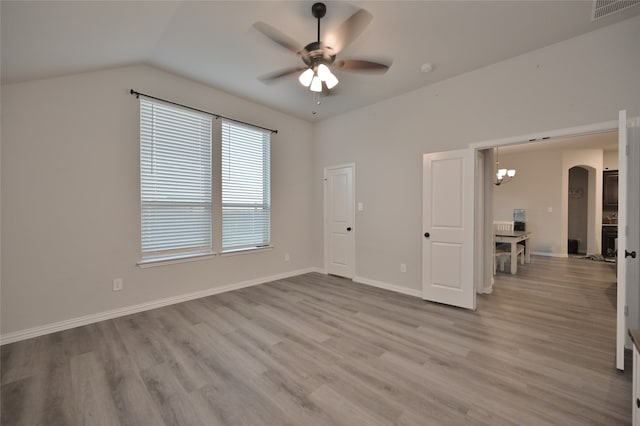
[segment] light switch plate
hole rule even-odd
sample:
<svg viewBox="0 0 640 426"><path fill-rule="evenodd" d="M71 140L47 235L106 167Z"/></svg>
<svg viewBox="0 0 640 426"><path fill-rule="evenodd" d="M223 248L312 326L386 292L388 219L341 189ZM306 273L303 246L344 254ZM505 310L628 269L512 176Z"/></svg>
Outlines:
<svg viewBox="0 0 640 426"><path fill-rule="evenodd" d="M123 290L123 279L121 278L115 278L117 279L113 279L113 291L119 291Z"/></svg>

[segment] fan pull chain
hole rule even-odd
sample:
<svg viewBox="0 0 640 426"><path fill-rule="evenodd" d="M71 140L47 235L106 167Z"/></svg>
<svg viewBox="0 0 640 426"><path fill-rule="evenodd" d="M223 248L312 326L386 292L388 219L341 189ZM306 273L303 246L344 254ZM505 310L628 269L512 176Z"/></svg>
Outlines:
<svg viewBox="0 0 640 426"><path fill-rule="evenodd" d="M314 108L321 105L321 97L319 92L312 92L313 96L313 100ZM314 109L312 109L312 114L314 115L318 112Z"/></svg>

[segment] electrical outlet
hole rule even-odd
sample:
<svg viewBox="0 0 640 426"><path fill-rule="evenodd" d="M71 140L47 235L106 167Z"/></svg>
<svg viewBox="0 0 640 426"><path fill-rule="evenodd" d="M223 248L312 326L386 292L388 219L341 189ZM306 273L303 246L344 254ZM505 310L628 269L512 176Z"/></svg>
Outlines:
<svg viewBox="0 0 640 426"><path fill-rule="evenodd" d="M284 257L284 258L286 262L290 261L290 254L288 253L286 253Z"/></svg>
<svg viewBox="0 0 640 426"><path fill-rule="evenodd" d="M113 291L119 291L123 290L123 279L121 278L115 278L117 279L113 279Z"/></svg>
<svg viewBox="0 0 640 426"><path fill-rule="evenodd" d="M400 272L405 273L407 272L407 265L403 263L401 263L400 266Z"/></svg>

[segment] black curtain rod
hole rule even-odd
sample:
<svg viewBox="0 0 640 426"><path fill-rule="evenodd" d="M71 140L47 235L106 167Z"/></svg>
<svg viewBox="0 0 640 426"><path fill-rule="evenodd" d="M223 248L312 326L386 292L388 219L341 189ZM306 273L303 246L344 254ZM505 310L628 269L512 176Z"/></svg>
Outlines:
<svg viewBox="0 0 640 426"><path fill-rule="evenodd" d="M199 109L178 103L146 94L139 92L130 89L130 94L135 95L137 99L141 96L151 99L157 100L174 105L188 109L196 111L213 116L217 119L221 118L243 124L249 125L253 127L268 131L277 134L278 130L271 129L253 124L221 115Z"/></svg>

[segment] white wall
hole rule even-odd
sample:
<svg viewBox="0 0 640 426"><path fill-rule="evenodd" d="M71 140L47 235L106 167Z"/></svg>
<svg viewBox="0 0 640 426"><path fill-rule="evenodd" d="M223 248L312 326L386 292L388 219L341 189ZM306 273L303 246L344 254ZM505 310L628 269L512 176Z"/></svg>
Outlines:
<svg viewBox="0 0 640 426"><path fill-rule="evenodd" d="M356 198L365 204L365 211L356 213L356 276L418 290L421 285L421 157L423 153L461 148L471 143L543 131L615 120L620 109L627 109L632 116L639 113L640 87L637 83L640 58L637 42L640 38L640 16L636 18L542 49L318 123L314 129L314 243L314 259L317 266L322 266L322 168L329 165L355 162L357 166ZM399 273L399 263L407 263L407 273Z"/></svg>
<svg viewBox="0 0 640 426"><path fill-rule="evenodd" d="M587 224L587 236L582 243L588 254L599 253L601 225L601 194L602 182L602 150L596 149L573 150L561 149L553 149L551 144L543 149L505 155L500 153L500 162L502 166L517 169L517 175L512 181L495 188L493 192L494 220L513 220L513 210L519 208L526 209L526 229L533 233L530 241L532 253L536 254L563 257L567 255L567 243L569 236L568 216L569 212L568 190L569 186L568 179L569 169L574 166L587 166L592 172L588 174L594 181L589 181L584 194L585 199L589 201L586 220ZM600 214L596 215L599 206Z"/></svg>
<svg viewBox="0 0 640 426"><path fill-rule="evenodd" d="M605 159L609 156L609 164L614 164L610 152L617 154L617 151L602 151L602 149L562 149L554 147L553 143L546 142L534 151L516 154L505 154L503 149L499 152L502 166L517 169L517 178L508 184L494 189L494 207L498 213L495 220L512 220L512 209L527 207L527 229L535 231L531 243L535 254L558 256L566 256L567 250L563 237L580 240L580 253L601 254L602 182L602 173ZM570 199L560 185L569 188L568 171L572 166L582 166L588 169L587 183L582 185L585 191L582 199ZM575 224L580 227L587 225L587 236L572 234L571 221L563 222L570 215L571 204L585 206L587 214L584 218L585 224ZM579 148L581 140L588 146L592 141L590 136L572 138ZM614 163L617 169L617 157ZM518 208L516 204L524 206ZM550 206L552 211L547 211Z"/></svg>
<svg viewBox="0 0 640 426"><path fill-rule="evenodd" d="M510 182L493 189L494 220L513 220L513 209L525 209L526 219L526 229L532 232L532 236L529 242L531 251L536 254L559 255L566 254L566 242L561 241L562 213L562 195L561 191L562 173L562 151L545 149L537 151L529 151L521 154L505 155L500 152L500 163L502 167L513 168L517 171L516 177Z"/></svg>
<svg viewBox="0 0 640 426"><path fill-rule="evenodd" d="M191 81L145 66L135 66L2 86L2 335L34 327L221 286L300 270L312 266L310 251L312 204L311 170L312 136L311 124ZM280 130L272 139L272 235L275 250L146 269L135 266L140 257L139 157L138 100L127 93L130 88L256 124ZM124 291L112 292L111 286L114 277L124 278ZM289 262L284 261L285 252L292 254Z"/></svg>
<svg viewBox="0 0 640 426"><path fill-rule="evenodd" d="M607 150L609 151L604 151L603 156L603 164L604 170L618 170L618 164L619 160L618 155L618 150Z"/></svg>

